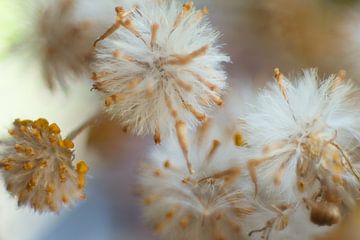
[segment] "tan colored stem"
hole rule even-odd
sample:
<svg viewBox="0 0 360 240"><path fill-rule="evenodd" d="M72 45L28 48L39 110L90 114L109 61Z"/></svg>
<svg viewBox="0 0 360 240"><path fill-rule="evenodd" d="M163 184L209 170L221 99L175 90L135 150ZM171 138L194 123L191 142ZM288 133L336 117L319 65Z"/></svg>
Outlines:
<svg viewBox="0 0 360 240"><path fill-rule="evenodd" d="M87 128L93 124L101 115L101 113L103 112L99 111L94 114L94 115L89 118L79 126L68 134L66 138L66 139L73 140L82 132Z"/></svg>

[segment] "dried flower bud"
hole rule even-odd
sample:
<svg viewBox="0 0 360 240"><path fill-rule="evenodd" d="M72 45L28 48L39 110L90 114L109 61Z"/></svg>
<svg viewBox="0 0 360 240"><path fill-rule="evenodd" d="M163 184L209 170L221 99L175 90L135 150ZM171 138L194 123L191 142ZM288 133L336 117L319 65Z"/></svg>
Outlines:
<svg viewBox="0 0 360 240"><path fill-rule="evenodd" d="M36 211L42 212L47 211L58 212L63 205L67 205L85 197L84 191L86 174L88 168L84 161L79 161L75 167L73 164L74 152L73 154L74 143L69 139L63 139L60 134L60 129L56 123L49 124L47 120L41 118L35 121L27 120L15 120L13 129L8 130L12 138L1 143L5 149L1 155L2 159L0 163L7 188L12 195L17 197L19 206L26 205L30 206Z"/></svg>

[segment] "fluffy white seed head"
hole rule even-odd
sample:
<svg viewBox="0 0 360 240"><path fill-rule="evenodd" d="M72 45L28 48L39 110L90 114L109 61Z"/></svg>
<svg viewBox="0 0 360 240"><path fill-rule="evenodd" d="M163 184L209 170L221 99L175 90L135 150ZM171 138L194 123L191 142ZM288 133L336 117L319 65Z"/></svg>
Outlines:
<svg viewBox="0 0 360 240"><path fill-rule="evenodd" d="M181 1L176 0L164 1L150 1L146 0L129 9L122 7L116 7L117 19L113 26L96 41L96 61L93 67L94 88L102 92L108 112L119 119L131 131L137 134L155 134L158 142L161 134L166 135L174 129L175 122L180 120L187 124L192 125L205 120L207 114L213 105L222 105L220 94L225 86L226 75L222 69L222 63L230 61L228 57L221 52L216 44L219 34L211 26L206 18L207 9L195 10L191 1L181 6Z"/></svg>
<svg viewBox="0 0 360 240"><path fill-rule="evenodd" d="M29 37L26 41L30 41L30 46L33 52L38 56L45 80L47 81L49 87L52 89L57 81L64 86L66 80L79 78L83 77L87 74L88 66L92 59L93 43L98 35L105 29L112 19L106 15L107 7L110 11L113 8L106 1L102 1L102 5L98 4L94 1L89 2L82 0L50 0L46 1L37 1L31 21Z"/></svg>
<svg viewBox="0 0 360 240"><path fill-rule="evenodd" d="M205 124L191 140L189 159L193 165L195 173L190 175L187 168L181 149L175 140L167 142L162 146L157 147L152 153L148 162L142 165L140 179L140 191L144 206L143 210L145 219L162 239L197 239L201 240L218 239L239 239L244 234L241 230L241 219L253 211L240 186L242 181L239 177L242 171L238 157L239 150L235 145L231 135L214 129L211 125Z"/></svg>
<svg viewBox="0 0 360 240"><path fill-rule="evenodd" d="M13 128L9 130L11 138L1 142L2 151L0 164L3 171L3 176L8 190L12 195L17 197L19 206L27 205L39 212L49 211L58 212L63 206L74 202L85 197L84 190L86 173L88 168L84 161L77 162L76 169L73 165L73 160L74 156L73 151L74 145L70 139L62 139L59 127L54 123L49 125L48 121L44 119L39 119L35 121L27 120L15 120Z"/></svg>
<svg viewBox="0 0 360 240"><path fill-rule="evenodd" d="M323 205L334 210L326 220L312 219L315 224L322 225L337 223L340 217L336 215L339 211L341 216L346 210L354 206L358 196L360 176L355 164L354 158L351 154L354 147L358 146L360 138L360 112L357 105L360 98L360 93L357 87L345 79L345 75L342 71L336 76L331 76L323 81L319 79L315 70L305 70L304 75L293 81L288 81L277 69L276 75L277 83L272 84L269 88L262 91L244 118L246 124L244 129L246 141L254 153L248 163L249 173L256 187L255 195L261 191L266 195L290 203L305 202L311 216L322 209L317 209Z"/></svg>

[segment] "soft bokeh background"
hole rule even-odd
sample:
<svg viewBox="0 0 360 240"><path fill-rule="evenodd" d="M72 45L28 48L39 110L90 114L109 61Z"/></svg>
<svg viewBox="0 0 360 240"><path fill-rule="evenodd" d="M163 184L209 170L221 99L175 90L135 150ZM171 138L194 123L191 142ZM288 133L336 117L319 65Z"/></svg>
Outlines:
<svg viewBox="0 0 360 240"><path fill-rule="evenodd" d="M221 41L232 59L232 64L227 66L233 92L245 93L252 91L249 86L262 87L266 81L272 81L272 68L279 67L287 74L292 74L308 67L318 67L321 74L332 74L343 68L348 72L348 76L357 81L360 76L359 66L360 54L360 4L354 0L208 0L204 1L198 0L197 5L208 5L212 22L223 34ZM3 186L0 187L0 240L75 240L152 239L151 231L142 225L139 203L135 193L137 163L144 159L147 149L153 145L151 138L132 137L126 134L116 122L104 118L92 128L77 139L77 158L86 159L91 168L87 191L87 200L72 208L65 210L58 215L50 214L41 215L35 214L30 210L17 208L16 201L8 195ZM90 91L91 85L88 80L72 83L67 92L47 90L37 65L32 60L26 49L26 34L27 9L23 6L24 0L0 0L0 135L5 137L9 126L14 118L32 118L45 117L60 124L65 134L96 112L99 106L95 93ZM236 101L230 101L232 109L236 109Z"/></svg>

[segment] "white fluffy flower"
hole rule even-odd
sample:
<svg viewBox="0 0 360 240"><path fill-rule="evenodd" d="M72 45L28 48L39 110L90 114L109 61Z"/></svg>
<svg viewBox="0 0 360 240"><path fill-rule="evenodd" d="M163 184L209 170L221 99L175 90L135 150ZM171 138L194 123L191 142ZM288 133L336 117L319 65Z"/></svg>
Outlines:
<svg viewBox="0 0 360 240"><path fill-rule="evenodd" d="M30 19L29 34L29 38L25 41L30 42L30 46L34 52L39 58L44 77L51 89L57 81L64 86L66 80L80 78L87 74L88 66L92 59L93 47L93 43L96 39L112 20L107 12L112 10L113 7L108 0L101 1L101 5L97 1L75 0L42 0L30 4L35 4L32 19Z"/></svg>
<svg viewBox="0 0 360 240"><path fill-rule="evenodd" d="M160 134L166 135L174 129L175 122L181 122L192 125L204 120L211 107L215 104L222 105L220 94L225 85L226 76L222 68L222 63L230 61L228 57L221 53L216 45L219 33L213 29L206 18L207 9L195 10L191 1L181 6L181 1L176 0L162 1L152 1L144 0L128 10L122 7L116 7L117 17L116 23L102 36L97 40L96 59L93 69L94 88L102 92L105 99L105 104L109 113L118 118L131 131L138 134L154 134L156 142L160 141Z"/></svg>
<svg viewBox="0 0 360 240"><path fill-rule="evenodd" d="M196 173L189 175L182 152L176 141L167 142L162 146L157 147L151 154L149 163L144 163L141 170L140 185L140 191L144 204L143 210L145 219L163 239L195 239L199 240L220 239L240 239L245 233L241 229L241 219L253 211L252 207L241 190L242 180L240 176L242 171L238 157L240 149L235 147L231 134L220 131L206 123L192 139L189 157Z"/></svg>
<svg viewBox="0 0 360 240"><path fill-rule="evenodd" d="M360 176L355 166L355 160L351 154L354 147L359 146L360 134L360 111L358 105L360 98L360 90L344 78L344 73L340 72L338 76L332 76L322 81L318 78L316 70L306 70L303 75L295 81L288 81L281 73L277 72L278 84L272 84L269 89L263 90L258 96L256 101L244 118L245 122L245 138L252 151L260 153L248 162L249 173L256 186L256 193L261 191L268 197L274 196L286 202L295 203L304 201L309 210L312 222L321 225L330 225L338 222L343 214L350 208L354 206L358 196Z"/></svg>
<svg viewBox="0 0 360 240"><path fill-rule="evenodd" d="M0 146L4 148L0 155L2 159L0 163L7 189L12 195L17 197L19 206L28 205L38 212L49 211L58 212L63 206L84 198L85 177L88 168L84 161L77 162L76 169L73 165L74 154L73 151L74 145L72 141L68 139L62 139L59 127L54 123L49 125L48 121L44 119L39 119L35 121L27 120L15 120L13 129L9 130L11 138L0 143Z"/></svg>

